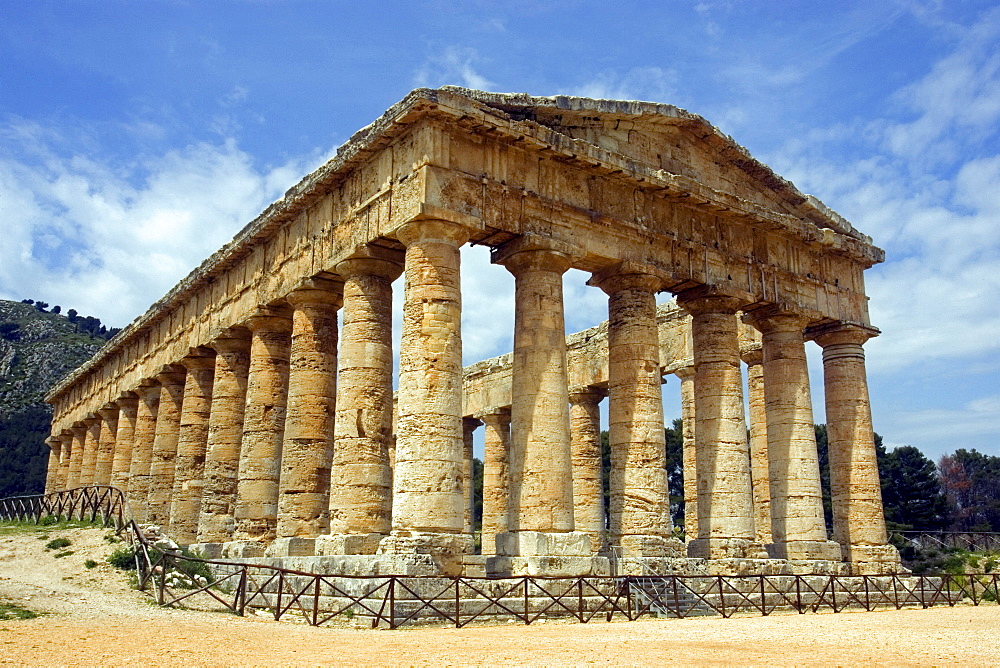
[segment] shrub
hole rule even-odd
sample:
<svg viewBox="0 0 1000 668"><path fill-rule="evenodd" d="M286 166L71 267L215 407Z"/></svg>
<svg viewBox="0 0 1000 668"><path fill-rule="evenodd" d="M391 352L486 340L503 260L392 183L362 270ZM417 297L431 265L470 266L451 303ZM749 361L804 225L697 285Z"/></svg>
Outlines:
<svg viewBox="0 0 1000 668"><path fill-rule="evenodd" d="M107 562L114 567L119 569L128 571L136 569L135 554L133 547L129 546L120 546L110 553L107 558Z"/></svg>
<svg viewBox="0 0 1000 668"><path fill-rule="evenodd" d="M91 559L88 559L84 562L84 566L88 569L92 569L96 567L97 566L97 562Z"/></svg>
<svg viewBox="0 0 1000 668"><path fill-rule="evenodd" d="M55 558L60 558L69 556L75 554L75 552L73 551L64 551L54 555Z"/></svg>
<svg viewBox="0 0 1000 668"><path fill-rule="evenodd" d="M38 613L19 606L13 603L0 602L0 621L5 621L19 619L30 619L38 617Z"/></svg>
<svg viewBox="0 0 1000 668"><path fill-rule="evenodd" d="M50 550L63 548L71 545L71 541L66 538L62 537L51 540L47 543L45 547Z"/></svg>
<svg viewBox="0 0 1000 668"><path fill-rule="evenodd" d="M60 519L57 515L47 515L41 519L38 524L42 526L49 526L54 525L59 523Z"/></svg>

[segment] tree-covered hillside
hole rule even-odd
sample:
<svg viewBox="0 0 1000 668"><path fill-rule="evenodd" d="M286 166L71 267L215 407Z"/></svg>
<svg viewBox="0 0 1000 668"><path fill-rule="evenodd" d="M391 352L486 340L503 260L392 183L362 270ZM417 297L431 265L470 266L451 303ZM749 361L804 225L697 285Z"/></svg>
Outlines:
<svg viewBox="0 0 1000 668"><path fill-rule="evenodd" d="M44 395L58 380L87 359L104 344L108 333L96 318L79 317L71 308L64 316L58 306L48 310L48 304L30 301L16 302L0 300L0 497L42 492L49 449L44 442L49 434L51 407L43 402Z"/></svg>

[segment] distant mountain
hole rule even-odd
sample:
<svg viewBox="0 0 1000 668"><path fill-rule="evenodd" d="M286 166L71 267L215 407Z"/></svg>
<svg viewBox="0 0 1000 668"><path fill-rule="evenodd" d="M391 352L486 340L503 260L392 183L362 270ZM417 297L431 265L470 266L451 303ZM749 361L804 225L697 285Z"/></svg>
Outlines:
<svg viewBox="0 0 1000 668"><path fill-rule="evenodd" d="M49 305L0 300L0 497L43 491L49 448L44 442L50 433L51 407L44 403L43 397L56 382L92 356L106 342L107 330L101 332L99 320L79 318L73 310L68 311L67 316L43 310ZM97 330L96 337L86 330Z"/></svg>

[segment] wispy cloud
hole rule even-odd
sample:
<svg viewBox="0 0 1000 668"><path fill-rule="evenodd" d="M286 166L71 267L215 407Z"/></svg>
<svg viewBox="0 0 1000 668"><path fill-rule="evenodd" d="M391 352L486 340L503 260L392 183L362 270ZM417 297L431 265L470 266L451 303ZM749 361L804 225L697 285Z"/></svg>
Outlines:
<svg viewBox="0 0 1000 668"><path fill-rule="evenodd" d="M581 84L559 91L564 94L603 99L641 100L659 102L670 102L675 97L678 75L674 70L653 66L631 68L624 72L608 70L596 74Z"/></svg>
<svg viewBox="0 0 1000 668"><path fill-rule="evenodd" d="M424 87L438 87L446 85L459 85L470 88L484 90L494 90L496 84L478 71L479 63L481 59L477 50L471 47L452 45L442 49L439 54L429 57L417 70L414 76L414 81L417 86Z"/></svg>

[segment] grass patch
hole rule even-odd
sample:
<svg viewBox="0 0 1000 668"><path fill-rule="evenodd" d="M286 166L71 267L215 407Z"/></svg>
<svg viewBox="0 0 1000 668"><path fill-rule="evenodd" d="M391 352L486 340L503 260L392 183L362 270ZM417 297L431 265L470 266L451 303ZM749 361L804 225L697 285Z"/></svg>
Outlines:
<svg viewBox="0 0 1000 668"><path fill-rule="evenodd" d="M38 613L13 603L5 602L0 602L0 621L19 620L32 619L38 617Z"/></svg>
<svg viewBox="0 0 1000 668"><path fill-rule="evenodd" d="M98 565L97 562L91 559L87 559L84 563L85 568L89 569L93 569L94 568Z"/></svg>
<svg viewBox="0 0 1000 668"><path fill-rule="evenodd" d="M49 541L45 546L47 550L51 550L63 548L67 547L71 545L71 541L65 537L61 537Z"/></svg>
<svg viewBox="0 0 1000 668"><path fill-rule="evenodd" d="M54 555L54 558L61 558L73 555L75 552L71 550L67 551L60 552Z"/></svg>
<svg viewBox="0 0 1000 668"><path fill-rule="evenodd" d="M42 525L34 522L14 521L0 521L0 536L27 535L36 535L40 539L46 538L50 534L56 531L67 529L86 528L103 528L103 523L99 521L94 522L56 518L52 515L42 519ZM50 517L54 520L44 523Z"/></svg>

